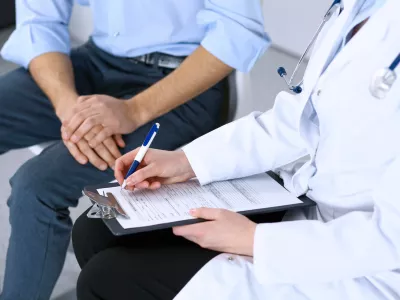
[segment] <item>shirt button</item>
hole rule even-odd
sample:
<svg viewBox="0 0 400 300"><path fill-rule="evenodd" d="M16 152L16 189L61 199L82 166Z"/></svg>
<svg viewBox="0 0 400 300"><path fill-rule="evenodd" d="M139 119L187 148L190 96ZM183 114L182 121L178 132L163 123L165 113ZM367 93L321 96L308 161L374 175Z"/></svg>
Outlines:
<svg viewBox="0 0 400 300"><path fill-rule="evenodd" d="M233 256L230 256L226 259L228 259L228 261L232 262L234 260Z"/></svg>
<svg viewBox="0 0 400 300"><path fill-rule="evenodd" d="M317 96L320 96L322 91L320 90L317 91Z"/></svg>
<svg viewBox="0 0 400 300"><path fill-rule="evenodd" d="M118 37L120 34L120 32L116 32L113 34L114 37Z"/></svg>

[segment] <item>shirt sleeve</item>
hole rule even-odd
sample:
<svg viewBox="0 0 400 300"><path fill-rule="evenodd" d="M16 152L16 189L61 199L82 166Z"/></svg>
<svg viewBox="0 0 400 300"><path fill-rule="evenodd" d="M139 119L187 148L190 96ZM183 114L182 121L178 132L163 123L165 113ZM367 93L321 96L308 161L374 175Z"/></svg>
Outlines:
<svg viewBox="0 0 400 300"><path fill-rule="evenodd" d="M201 44L204 48L225 63L238 70L244 72L249 71L257 60L264 52L270 44L270 40L264 30L264 25L260 0L205 0L205 8L198 13L197 17L198 25L206 27L206 34Z"/></svg>
<svg viewBox="0 0 400 300"><path fill-rule="evenodd" d="M48 1L26 0L16 0L17 25L15 30L10 37L2 49L1 54L4 59L15 63L27 68L32 59L45 53L52 52L60 52L65 54L69 54L70 48L70 40L68 26L72 10L73 0L56 0Z"/></svg>
<svg viewBox="0 0 400 300"><path fill-rule="evenodd" d="M301 106L298 101L293 101L293 96L284 91L277 95L273 109L264 113L256 112L234 122L219 128L187 145L183 149L200 183L205 184L211 182L243 177L261 173L283 166L304 156L307 151L304 143L298 132L298 122Z"/></svg>
<svg viewBox="0 0 400 300"><path fill-rule="evenodd" d="M294 284L331 282L368 276L400 269L400 206L398 186L398 180L400 172L400 155L394 160L382 176L373 192L374 208L373 212L356 211L329 222L325 223L318 221L296 221L258 225L256 230L254 248L254 263L256 276L261 284Z"/></svg>

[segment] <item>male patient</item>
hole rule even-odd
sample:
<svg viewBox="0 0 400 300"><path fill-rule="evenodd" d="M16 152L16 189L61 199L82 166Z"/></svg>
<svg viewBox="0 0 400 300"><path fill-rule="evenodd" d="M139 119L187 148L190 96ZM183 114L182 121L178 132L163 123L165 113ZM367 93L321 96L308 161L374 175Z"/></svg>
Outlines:
<svg viewBox="0 0 400 300"><path fill-rule="evenodd" d="M94 19L94 30L89 42L80 48L71 51L68 29L73 0L36 1L17 0L17 28L1 51L3 57L24 67L0 77L0 154L13 149L21 148L52 140L57 140L41 154L25 163L11 179L12 192L8 202L12 229L7 258L2 299L25 300L48 299L63 266L72 226L68 208L77 205L83 186L112 180L114 161L124 153L140 145L154 121L161 123L161 132L152 145L156 148L172 150L193 140L218 126L223 93L220 81L234 69L248 71L270 43L264 31L259 0L213 1L204 0L184 1L174 0L152 1L127 0L123 1L90 1ZM81 0L82 4L89 4L89 0Z"/></svg>

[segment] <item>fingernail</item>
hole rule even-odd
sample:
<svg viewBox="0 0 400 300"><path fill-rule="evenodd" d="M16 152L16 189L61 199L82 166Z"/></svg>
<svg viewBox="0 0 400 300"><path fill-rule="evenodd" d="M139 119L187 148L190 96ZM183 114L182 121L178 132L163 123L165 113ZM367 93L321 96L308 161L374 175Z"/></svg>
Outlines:
<svg viewBox="0 0 400 300"><path fill-rule="evenodd" d="M68 135L66 132L63 132L62 135L64 139L68 139L69 136Z"/></svg>
<svg viewBox="0 0 400 300"><path fill-rule="evenodd" d="M74 142L78 142L78 137L75 135L74 134L71 138L72 141Z"/></svg>
<svg viewBox="0 0 400 300"><path fill-rule="evenodd" d="M103 164L99 167L103 170L106 170L107 169L107 165L105 164Z"/></svg>
<svg viewBox="0 0 400 300"><path fill-rule="evenodd" d="M196 209L190 209L189 212L193 217L196 213Z"/></svg>

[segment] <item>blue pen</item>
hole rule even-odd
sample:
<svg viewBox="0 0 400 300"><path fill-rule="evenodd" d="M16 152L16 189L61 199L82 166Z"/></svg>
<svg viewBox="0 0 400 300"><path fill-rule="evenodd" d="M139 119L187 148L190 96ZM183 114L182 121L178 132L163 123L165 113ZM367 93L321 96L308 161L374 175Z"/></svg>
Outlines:
<svg viewBox="0 0 400 300"><path fill-rule="evenodd" d="M152 127L148 133L141 147L129 169L127 174L126 175L122 185L122 189L126 187L126 179L136 171L143 158L150 147L152 142L154 139L159 129L160 125L161 124L157 123L152 126Z"/></svg>

